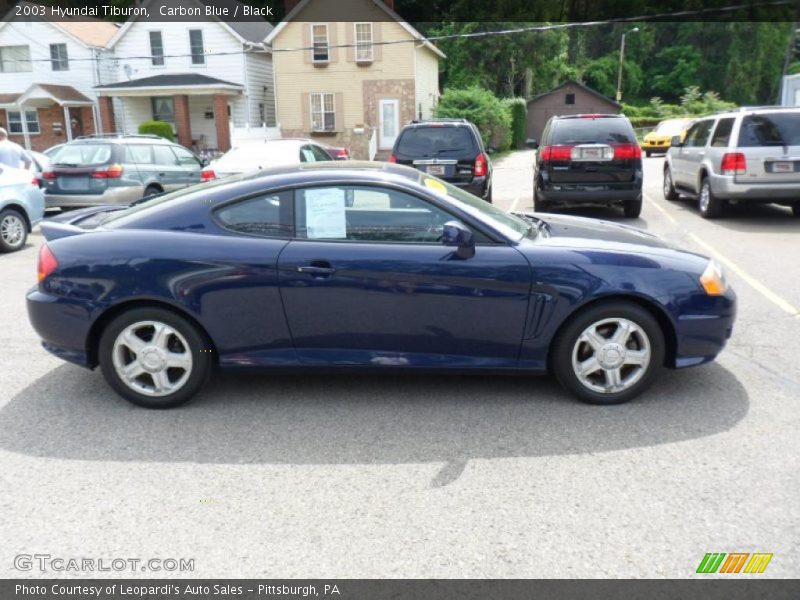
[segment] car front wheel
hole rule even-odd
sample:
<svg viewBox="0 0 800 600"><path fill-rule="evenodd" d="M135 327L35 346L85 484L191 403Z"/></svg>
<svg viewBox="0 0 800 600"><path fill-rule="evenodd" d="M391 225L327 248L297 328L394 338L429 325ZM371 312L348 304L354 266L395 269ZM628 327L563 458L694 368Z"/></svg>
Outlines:
<svg viewBox="0 0 800 600"><path fill-rule="evenodd" d="M124 313L112 321L105 329L100 339L98 355L102 372L109 385L120 395L134 404L149 408L170 408L188 401L203 387L211 372L213 365L213 354L210 346L194 325L176 314L160 308L137 308Z"/></svg>
<svg viewBox="0 0 800 600"><path fill-rule="evenodd" d="M664 362L665 350L664 334L655 318L646 310L637 304L621 301L615 301L595 305L581 312L560 331L554 343L551 359L553 372L561 384L586 403L610 405L628 401L637 396L651 384Z"/></svg>
<svg viewBox="0 0 800 600"><path fill-rule="evenodd" d="M0 214L0 251L9 252L20 250L26 243L28 232L27 224L24 218L17 210L11 209L5 209Z"/></svg>

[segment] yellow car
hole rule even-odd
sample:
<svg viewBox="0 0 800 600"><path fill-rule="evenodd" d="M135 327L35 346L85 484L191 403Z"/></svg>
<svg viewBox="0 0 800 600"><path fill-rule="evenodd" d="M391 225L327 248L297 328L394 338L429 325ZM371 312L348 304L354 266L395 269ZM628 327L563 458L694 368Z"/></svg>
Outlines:
<svg viewBox="0 0 800 600"><path fill-rule="evenodd" d="M666 153L671 144L671 140L673 136L680 136L682 141L686 134L686 131L694 120L691 119L668 119L659 123L655 130L645 135L641 147L648 158L654 152L661 152Z"/></svg>

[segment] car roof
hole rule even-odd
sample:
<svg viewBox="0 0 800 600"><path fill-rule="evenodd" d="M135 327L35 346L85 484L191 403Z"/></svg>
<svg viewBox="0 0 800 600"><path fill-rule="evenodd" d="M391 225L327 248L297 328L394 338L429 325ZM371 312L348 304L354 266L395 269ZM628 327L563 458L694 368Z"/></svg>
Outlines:
<svg viewBox="0 0 800 600"><path fill-rule="evenodd" d="M63 145L81 143L87 144L96 143L110 143L143 144L173 144L175 143L159 136L151 135L117 134L110 134L108 135L100 135L82 136L74 139L70 142L67 142Z"/></svg>
<svg viewBox="0 0 800 600"><path fill-rule="evenodd" d="M715 118L745 116L755 114L763 114L779 112L784 113L796 113L800 112L800 107L772 106L742 106L734 109L723 111L702 117L703 118Z"/></svg>

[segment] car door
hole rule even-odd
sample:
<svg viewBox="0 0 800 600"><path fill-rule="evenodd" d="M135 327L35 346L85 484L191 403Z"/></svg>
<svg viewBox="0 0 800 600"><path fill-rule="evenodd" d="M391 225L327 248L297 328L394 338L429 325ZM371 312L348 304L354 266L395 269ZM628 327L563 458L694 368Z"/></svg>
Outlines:
<svg viewBox="0 0 800 600"><path fill-rule="evenodd" d="M474 230L478 243L474 257L463 260L439 241L443 224L456 218L433 201L389 187L332 185L295 189L295 237L282 252L278 262L281 293L294 344L301 361L310 364L422 366L439 367L513 367L517 362L528 302L531 273L527 260L511 245L493 243L480 231Z"/></svg>
<svg viewBox="0 0 800 600"><path fill-rule="evenodd" d="M153 166L155 175L164 191L172 191L184 187L181 176L181 168L175 155L168 145L152 145Z"/></svg>
<svg viewBox="0 0 800 600"><path fill-rule="evenodd" d="M680 163L680 175L676 182L682 186L692 191L698 191L698 175L701 164L705 156L706 146L715 119L705 119L694 124L688 133L683 146L679 149Z"/></svg>
<svg viewBox="0 0 800 600"><path fill-rule="evenodd" d="M185 148L173 145L169 147L176 157L178 168L176 172L176 181L178 185L182 187L192 185L200 182L200 175L202 168L201 160L194 154Z"/></svg>

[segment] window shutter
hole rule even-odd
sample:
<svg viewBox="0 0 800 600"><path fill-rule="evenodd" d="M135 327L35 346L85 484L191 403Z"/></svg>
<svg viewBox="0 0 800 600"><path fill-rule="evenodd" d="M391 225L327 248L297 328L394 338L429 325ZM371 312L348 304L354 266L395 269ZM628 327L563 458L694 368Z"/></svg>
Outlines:
<svg viewBox="0 0 800 600"><path fill-rule="evenodd" d="M344 110L343 93L335 93L334 97L335 107L335 131L340 132L345 131L344 120Z"/></svg>
<svg viewBox="0 0 800 600"><path fill-rule="evenodd" d="M302 44L303 48L311 48L312 44L312 27L311 23L303 23L302 26L303 35ZM310 49L303 52L304 63L313 63L313 50Z"/></svg>
<svg viewBox="0 0 800 600"><path fill-rule="evenodd" d="M346 39L345 43L348 47L346 49L346 62L355 62L355 50L354 46L355 40L355 23L345 23Z"/></svg>
<svg viewBox="0 0 800 600"><path fill-rule="evenodd" d="M338 22L330 22L328 24L329 46L330 44L329 53L329 60L332 64L338 61L338 54L339 48L335 48L338 44ZM353 24L345 23L345 26Z"/></svg>
<svg viewBox="0 0 800 600"><path fill-rule="evenodd" d="M377 62L382 60L382 54L383 46L379 44L383 41L382 34L382 22L372 22L373 48L373 61Z"/></svg>
<svg viewBox="0 0 800 600"><path fill-rule="evenodd" d="M309 133L311 132L310 99L310 93L302 93L301 98L302 127L304 132Z"/></svg>

